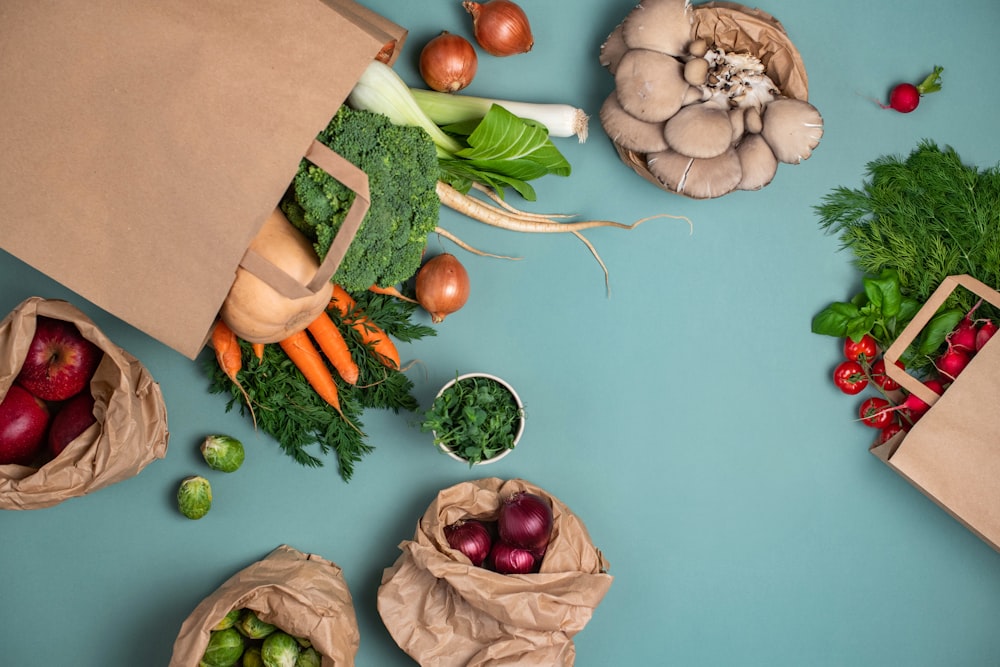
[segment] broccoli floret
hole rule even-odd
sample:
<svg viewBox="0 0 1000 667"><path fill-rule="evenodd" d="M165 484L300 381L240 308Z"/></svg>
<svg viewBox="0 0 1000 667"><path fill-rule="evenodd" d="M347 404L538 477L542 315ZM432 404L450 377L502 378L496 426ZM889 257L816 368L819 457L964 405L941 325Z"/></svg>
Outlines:
<svg viewBox="0 0 1000 667"><path fill-rule="evenodd" d="M326 128L317 136L320 141L365 172L369 177L370 207L333 280L349 291L362 291L374 285L387 286L398 284L412 277L419 267L428 234L437 227L440 205L436 190L439 168L435 144L421 128L393 125L386 116L342 106ZM354 198L354 193L310 162L303 160L280 206L290 221L311 240L320 258L325 257Z"/></svg>

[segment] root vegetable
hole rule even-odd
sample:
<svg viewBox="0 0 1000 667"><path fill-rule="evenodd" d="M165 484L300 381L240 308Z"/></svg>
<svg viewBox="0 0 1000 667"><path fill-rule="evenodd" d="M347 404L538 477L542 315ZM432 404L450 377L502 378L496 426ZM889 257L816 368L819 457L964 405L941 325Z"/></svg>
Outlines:
<svg viewBox="0 0 1000 667"><path fill-rule="evenodd" d="M323 358L315 347L305 331L300 331L279 342L280 346L303 375L311 387L316 391L318 395L343 416L339 399L339 393L332 375Z"/></svg>
<svg viewBox="0 0 1000 667"><path fill-rule="evenodd" d="M437 324L443 322L447 316L461 309L467 302L470 290L469 275L459 260L449 253L443 253L427 261L417 273L415 283L416 297L421 306L430 313L432 321Z"/></svg>
<svg viewBox="0 0 1000 667"><path fill-rule="evenodd" d="M478 60L474 47L465 38L447 31L443 31L427 43L420 52L419 61L419 69L421 76L430 88L436 91L447 92L455 92L469 86L477 72Z"/></svg>
<svg viewBox="0 0 1000 667"><path fill-rule="evenodd" d="M347 344L339 330L327 313L323 312L312 322L306 328L326 358L337 371L341 378L350 385L356 385L360 372L358 365L352 358Z"/></svg>
<svg viewBox="0 0 1000 667"><path fill-rule="evenodd" d="M996 332L998 328L997 324L990 320L984 320L977 330L975 341L975 347L976 351L981 350L985 344L989 341Z"/></svg>
<svg viewBox="0 0 1000 667"><path fill-rule="evenodd" d="M531 50L534 42L529 21L523 9L517 4L509 0L488 0L482 3L466 1L461 4L472 17L475 39L486 52L497 57L502 57L525 53Z"/></svg>
<svg viewBox="0 0 1000 667"><path fill-rule="evenodd" d="M879 105L884 109L892 109L901 113L909 113L917 108L923 95L939 91L941 87L940 76L943 72L943 67L935 66L930 74L917 86L910 83L901 83L895 86L891 91L888 105Z"/></svg>
<svg viewBox="0 0 1000 667"><path fill-rule="evenodd" d="M365 345L370 346L378 358L386 365L393 369L399 369L401 361L398 351L392 340L386 333L359 310L354 299L342 286L334 284L329 307L335 309L341 316L358 334Z"/></svg>

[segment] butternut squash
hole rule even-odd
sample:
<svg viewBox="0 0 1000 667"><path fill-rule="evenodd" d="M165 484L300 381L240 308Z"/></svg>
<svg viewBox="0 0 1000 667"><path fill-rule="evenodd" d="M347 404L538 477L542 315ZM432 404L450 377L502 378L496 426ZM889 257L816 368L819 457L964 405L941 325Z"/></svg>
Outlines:
<svg viewBox="0 0 1000 667"><path fill-rule="evenodd" d="M252 343L271 343L278 342L306 328L329 304L333 287L328 279L315 292L309 293L303 288L304 296L295 298L287 296L250 270L240 266L237 270L234 282L220 310L220 317L238 337ZM315 277L320 266L318 257L309 241L291 224L280 210L275 209L251 242L250 249L282 271L299 284L305 286Z"/></svg>

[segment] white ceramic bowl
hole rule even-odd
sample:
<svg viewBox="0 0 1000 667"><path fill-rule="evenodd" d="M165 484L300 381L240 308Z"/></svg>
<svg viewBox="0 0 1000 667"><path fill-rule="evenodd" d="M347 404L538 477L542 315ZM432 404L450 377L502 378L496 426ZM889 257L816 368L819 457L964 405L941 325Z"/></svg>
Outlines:
<svg viewBox="0 0 1000 667"><path fill-rule="evenodd" d="M471 465L485 465L499 461L512 452L521 439L525 426L525 416L523 403L515 389L507 382L501 378L491 374L479 372L474 372L461 375L445 384L439 391L435 398L437 398L453 385L460 381L468 378L477 377L492 380L501 385L511 393L521 413L519 426L515 434L513 446L504 450L492 458ZM449 448L442 443L437 446L446 454L456 460L468 465L470 462L456 454ZM436 440L436 433L432 431L432 435Z"/></svg>

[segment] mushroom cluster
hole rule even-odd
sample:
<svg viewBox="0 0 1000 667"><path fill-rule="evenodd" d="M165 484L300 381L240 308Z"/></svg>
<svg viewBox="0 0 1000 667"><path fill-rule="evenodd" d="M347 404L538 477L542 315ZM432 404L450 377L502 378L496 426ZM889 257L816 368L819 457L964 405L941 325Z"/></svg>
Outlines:
<svg viewBox="0 0 1000 667"><path fill-rule="evenodd" d="M718 43L696 18L697 11L687 0L641 0L612 32L600 49L600 62L615 78L615 88L602 105L600 116L602 126L619 151L631 154L636 171L666 190L699 199L714 198L736 190L758 190L772 181L780 163L796 164L809 157L823 135L823 120L817 109L806 101L805 92L784 90L769 74L770 56ZM779 23L774 21L779 38L785 38ZM724 2L731 18L734 6Z"/></svg>

